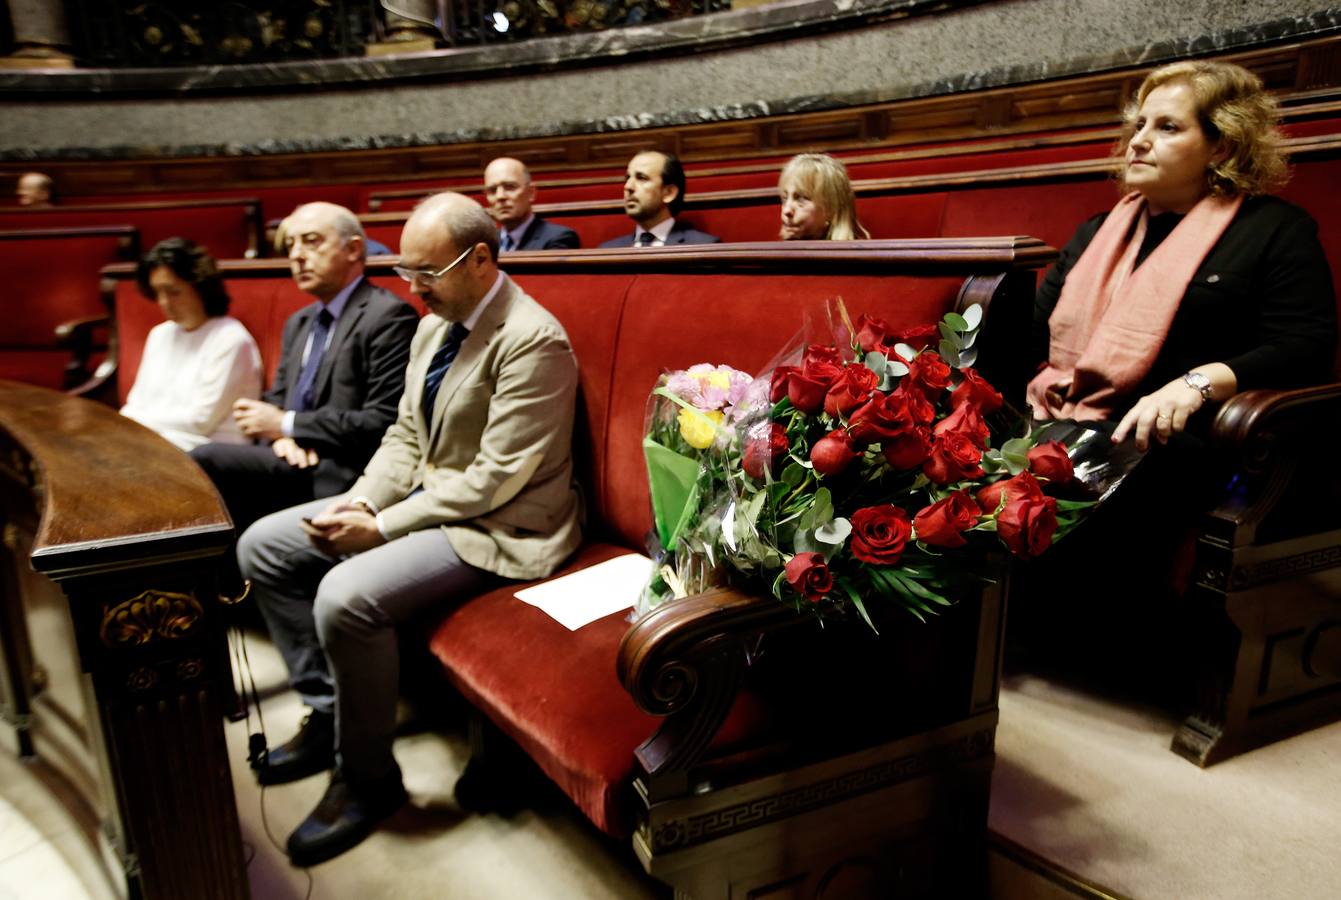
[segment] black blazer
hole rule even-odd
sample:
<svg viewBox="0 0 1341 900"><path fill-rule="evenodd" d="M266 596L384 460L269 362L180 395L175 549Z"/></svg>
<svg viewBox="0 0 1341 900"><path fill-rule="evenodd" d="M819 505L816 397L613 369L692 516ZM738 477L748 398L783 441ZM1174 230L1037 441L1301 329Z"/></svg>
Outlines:
<svg viewBox="0 0 1341 900"><path fill-rule="evenodd" d="M536 215L527 228L515 249L520 250L573 249L580 247L580 237L574 230L548 221Z"/></svg>
<svg viewBox="0 0 1341 900"><path fill-rule="evenodd" d="M697 230L676 219L665 241L665 245L688 244L704 244L717 243L721 240L715 236ZM637 233L636 229L630 234L609 240L600 244L600 248L615 248L632 247Z"/></svg>
<svg viewBox="0 0 1341 900"><path fill-rule="evenodd" d="M1331 380L1337 337L1336 309L1331 272L1317 236L1317 224L1307 212L1274 196L1247 197L1232 222L1199 267L1181 301L1152 370L1128 398L1132 403L1199 365L1221 361L1234 371L1240 391L1258 388L1292 388ZM1033 355L1039 361L1047 359L1049 339L1048 321L1069 271L1090 243L1107 213L1083 223L1041 283L1034 306Z"/></svg>
<svg viewBox="0 0 1341 900"><path fill-rule="evenodd" d="M361 471L397 414L411 342L419 321L416 311L399 297L362 279L350 296L319 367L314 386L314 408L294 414L293 437L300 445L317 451L321 458L314 481L319 489L333 485L332 494L344 490ZM262 399L284 409L301 373L303 350L321 304L316 302L294 313L284 324L280 359L272 387Z"/></svg>

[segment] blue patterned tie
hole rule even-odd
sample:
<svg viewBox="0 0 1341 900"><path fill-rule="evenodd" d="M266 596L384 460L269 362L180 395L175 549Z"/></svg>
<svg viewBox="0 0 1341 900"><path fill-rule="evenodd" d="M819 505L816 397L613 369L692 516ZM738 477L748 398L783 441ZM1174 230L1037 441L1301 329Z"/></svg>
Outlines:
<svg viewBox="0 0 1341 900"><path fill-rule="evenodd" d="M298 411L305 411L311 409L314 403L314 389L316 377L325 349L333 317L327 309L321 308L311 331L311 342L306 361L304 362L293 394L289 399L288 408Z"/></svg>
<svg viewBox="0 0 1341 900"><path fill-rule="evenodd" d="M462 343L469 332L461 323L454 323L441 344L432 357L426 376L423 397L423 409L426 420L431 421L436 397L445 375L457 355Z"/></svg>
<svg viewBox="0 0 1341 900"><path fill-rule="evenodd" d="M500 239L500 247L502 251L511 251L515 249L515 242L510 232L504 231Z"/></svg>
<svg viewBox="0 0 1341 900"><path fill-rule="evenodd" d="M644 231L639 236L637 246L644 247L652 246L655 239L655 235L648 231Z"/></svg>

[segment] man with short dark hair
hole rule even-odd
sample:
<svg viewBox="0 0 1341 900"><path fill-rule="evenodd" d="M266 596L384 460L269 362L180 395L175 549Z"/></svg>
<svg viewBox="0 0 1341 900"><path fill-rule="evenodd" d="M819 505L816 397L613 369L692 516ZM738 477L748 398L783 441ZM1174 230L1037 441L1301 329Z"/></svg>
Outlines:
<svg viewBox="0 0 1341 900"><path fill-rule="evenodd" d="M41 208L54 205L54 190L52 178L40 172L27 172L20 176L17 183L15 196L17 205L25 207Z"/></svg>
<svg viewBox="0 0 1341 900"><path fill-rule="evenodd" d="M650 247L678 244L702 244L719 242L718 238L692 228L676 219L683 206L685 193L685 179L683 167L675 156L657 151L646 151L636 155L628 165L624 188L624 203L626 212L636 225L634 233L609 240L601 244L601 248Z"/></svg>
<svg viewBox="0 0 1341 900"><path fill-rule="evenodd" d="M268 751L255 767L263 785L290 782L336 765L326 796L288 840L288 853L297 866L319 863L357 844L407 799L392 749L398 682L397 625L509 579L530 580L548 576L580 544L579 504L570 453L579 372L567 336L559 322L497 268L497 228L481 207L464 195L449 193L431 197L413 211L402 232L400 273L429 310L416 333L398 415L363 474L344 496L276 512L253 525L239 541L239 561L289 670L290 682L311 710L293 739Z"/></svg>
<svg viewBox="0 0 1341 900"><path fill-rule="evenodd" d="M256 442L248 445L205 444L190 452L219 489L239 533L260 516L302 502L332 496L346 489L370 458L395 416L396 403L404 384L404 371L418 318L413 307L385 289L372 285L364 276L366 252L362 227L353 212L332 203L311 203L298 207L282 225L292 276L297 286L317 301L293 314L284 325L280 358L273 384L260 400L241 399L234 404L233 417L244 434Z"/></svg>
<svg viewBox="0 0 1341 900"><path fill-rule="evenodd" d="M499 225L500 249L504 251L521 250L571 249L579 248L579 236L572 229L552 223L532 213L536 190L528 170L519 160L502 156L490 162L484 173L484 195L488 204L488 213Z"/></svg>

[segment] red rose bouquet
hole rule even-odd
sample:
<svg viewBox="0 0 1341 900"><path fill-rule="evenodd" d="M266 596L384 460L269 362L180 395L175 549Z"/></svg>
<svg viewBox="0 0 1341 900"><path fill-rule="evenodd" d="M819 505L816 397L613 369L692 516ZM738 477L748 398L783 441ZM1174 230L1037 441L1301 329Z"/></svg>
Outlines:
<svg viewBox="0 0 1341 900"><path fill-rule="evenodd" d="M1069 445L1095 434L1078 427L1032 429L1029 420L1008 410L1001 395L973 367L981 308L948 314L941 323L896 332L880 320L863 314L852 324L838 303L833 344L804 344L746 386L733 411L732 439L719 442L709 463L721 492L701 496L696 513L702 553L721 567L716 576L752 582L784 602L822 614L856 613L873 626L868 604L890 602L921 618L951 603L961 582L991 576L990 563L1003 549L1020 557L1036 557L1075 525L1092 500L1069 500L1059 494L1075 477ZM1101 452L1108 439L1087 442Z"/></svg>

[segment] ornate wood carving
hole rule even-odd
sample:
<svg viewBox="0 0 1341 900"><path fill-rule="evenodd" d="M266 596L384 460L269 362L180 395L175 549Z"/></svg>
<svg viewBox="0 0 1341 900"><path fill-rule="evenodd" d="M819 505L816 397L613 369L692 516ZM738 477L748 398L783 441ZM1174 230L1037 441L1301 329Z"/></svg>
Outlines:
<svg viewBox="0 0 1341 900"><path fill-rule="evenodd" d="M193 595L166 591L148 590L109 609L104 613L100 629L100 638L107 647L139 646L162 640L176 640L186 636L201 622L205 610Z"/></svg>

